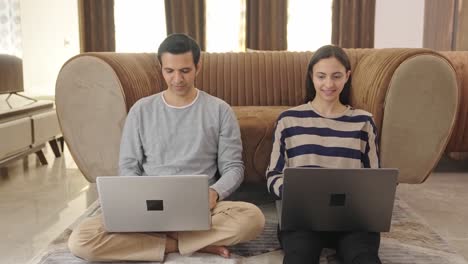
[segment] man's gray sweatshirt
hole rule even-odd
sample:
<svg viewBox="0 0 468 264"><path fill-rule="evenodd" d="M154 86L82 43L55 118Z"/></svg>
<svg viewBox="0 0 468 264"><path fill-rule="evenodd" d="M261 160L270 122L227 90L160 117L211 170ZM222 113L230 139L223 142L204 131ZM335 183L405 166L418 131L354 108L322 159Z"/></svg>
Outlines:
<svg viewBox="0 0 468 264"><path fill-rule="evenodd" d="M163 92L141 99L130 109L124 127L121 141L119 163L120 175L188 175L207 174L210 178L210 187L217 191L221 200L228 196L237 189L243 180L244 166L242 160L242 146L239 126L234 113L230 106L220 99L198 90L197 98L189 105L182 107L171 106L166 103L163 96ZM218 169L221 176L218 181L215 176Z"/></svg>

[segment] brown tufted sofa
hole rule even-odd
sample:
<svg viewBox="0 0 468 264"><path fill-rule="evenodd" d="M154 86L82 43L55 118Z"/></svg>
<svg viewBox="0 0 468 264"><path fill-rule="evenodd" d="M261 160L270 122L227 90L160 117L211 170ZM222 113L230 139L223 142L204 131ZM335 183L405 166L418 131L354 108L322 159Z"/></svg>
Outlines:
<svg viewBox="0 0 468 264"><path fill-rule="evenodd" d="M352 105L372 112L379 130L381 164L385 167L396 167L400 169L399 181L406 183L421 183L426 179L444 151L454 127L459 95L454 69L448 61L438 53L425 49L346 49L352 64L353 76L351 98ZM136 54L112 53L85 53L70 59L60 71L56 86L56 106L63 135L78 166L88 180L93 182L98 175L116 175L118 167L118 157L121 132L128 110L138 99L164 90L165 86L155 54L142 53ZM245 182L262 182L270 154L275 120L281 111L302 103L304 95L304 83L307 65L312 52L265 52L250 53L203 53L202 58L203 66L196 82L197 87L228 102L236 112L241 128L244 151L243 156L246 167Z"/></svg>

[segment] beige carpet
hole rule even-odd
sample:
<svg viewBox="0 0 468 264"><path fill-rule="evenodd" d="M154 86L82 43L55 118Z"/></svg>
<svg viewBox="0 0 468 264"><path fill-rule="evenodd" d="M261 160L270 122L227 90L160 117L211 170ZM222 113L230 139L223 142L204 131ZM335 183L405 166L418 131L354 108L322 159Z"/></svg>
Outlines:
<svg viewBox="0 0 468 264"><path fill-rule="evenodd" d="M391 232L382 234L382 240L380 254L383 263L390 264L405 264L409 263L420 264L467 264L463 257L454 252L446 242L426 224L424 220L415 214L403 200L397 199L395 203ZM276 236L276 228L277 222L275 218L270 216L267 220L265 231L257 240L230 248L235 253L232 259L227 259L207 254L197 253L189 257L183 257L176 253L170 254L166 257L165 263L224 263L228 264L241 263L282 263L282 254L278 247ZM99 211L99 205L95 203L73 224L60 235L50 246L46 252L31 262L35 264L83 264L88 262L71 255L66 246L66 242L74 226L87 216L92 215ZM324 250L320 264L338 263L332 250Z"/></svg>

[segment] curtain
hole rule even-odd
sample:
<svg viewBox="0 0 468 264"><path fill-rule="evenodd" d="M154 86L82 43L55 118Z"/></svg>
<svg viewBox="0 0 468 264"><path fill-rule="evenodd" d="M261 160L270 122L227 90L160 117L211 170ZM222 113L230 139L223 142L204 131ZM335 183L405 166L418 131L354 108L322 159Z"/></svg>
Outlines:
<svg viewBox="0 0 468 264"><path fill-rule="evenodd" d="M202 50L206 50L205 37L205 0L165 0L166 24L168 35L174 33L184 33L196 40Z"/></svg>
<svg viewBox="0 0 468 264"><path fill-rule="evenodd" d="M0 0L0 53L5 54L13 55L18 57L22 57L22 39L21 28L20 5L20 0Z"/></svg>
<svg viewBox="0 0 468 264"><path fill-rule="evenodd" d="M287 0L247 0L246 19L247 20L246 45L247 49L262 50L287 50Z"/></svg>
<svg viewBox="0 0 468 264"><path fill-rule="evenodd" d="M373 48L374 44L375 9L376 0L333 0L332 15L332 43L343 48Z"/></svg>
<svg viewBox="0 0 468 264"><path fill-rule="evenodd" d="M424 24L423 43L423 47L442 51L451 50L455 50L457 38L457 32L459 28L456 22L459 21L458 12L463 8L463 4L459 10L457 0L446 0L442 1L436 0L426 0L424 4Z"/></svg>
<svg viewBox="0 0 468 264"><path fill-rule="evenodd" d="M81 52L92 52L115 51L115 36L114 13L114 0L78 0L80 35L80 48Z"/></svg>

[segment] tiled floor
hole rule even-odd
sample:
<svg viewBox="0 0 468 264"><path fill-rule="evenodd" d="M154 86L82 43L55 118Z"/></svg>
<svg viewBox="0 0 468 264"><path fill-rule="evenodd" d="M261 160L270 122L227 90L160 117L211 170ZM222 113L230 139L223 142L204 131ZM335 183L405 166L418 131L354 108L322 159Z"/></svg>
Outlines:
<svg viewBox="0 0 468 264"><path fill-rule="evenodd" d="M34 154L23 160L19 160L0 170L0 264L16 264L25 263L45 249L47 245L77 218L97 197L96 192L89 185L77 168L68 152L65 152L65 157L55 158L52 152L49 148L45 156L50 163L46 166L41 166Z"/></svg>
<svg viewBox="0 0 468 264"><path fill-rule="evenodd" d="M444 158L439 163L435 170L425 183L414 185L400 185L398 192L403 199L421 216L426 220L428 224L444 238L462 255L468 260L468 229L467 225L468 213L468 160L463 162L455 162L448 159Z"/></svg>
<svg viewBox="0 0 468 264"><path fill-rule="evenodd" d="M89 185L77 168L67 150L62 158L55 158L50 149L45 153L50 165L40 166L34 155L30 155L27 159L16 161L0 172L0 264L25 263L45 249L49 243L79 216L97 197L94 185ZM468 229L465 222L468 217L468 162L455 162L444 159L425 183L416 185L409 185L401 184L398 189L399 195L438 232L456 249L468 260Z"/></svg>

